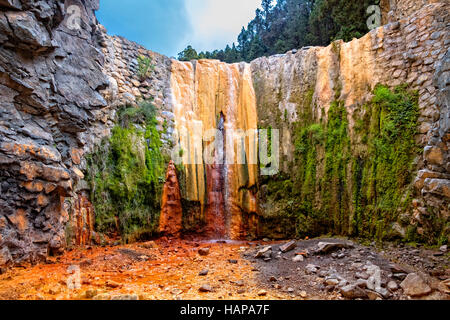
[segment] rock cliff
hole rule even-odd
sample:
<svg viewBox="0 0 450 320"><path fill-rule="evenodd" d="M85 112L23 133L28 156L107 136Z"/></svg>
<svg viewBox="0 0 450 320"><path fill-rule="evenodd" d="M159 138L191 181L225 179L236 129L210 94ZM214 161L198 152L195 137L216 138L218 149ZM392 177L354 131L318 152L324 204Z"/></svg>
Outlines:
<svg viewBox="0 0 450 320"><path fill-rule="evenodd" d="M322 200L332 205L325 210L328 220L339 222L334 230L340 234L355 234L367 219L359 210L377 202L367 197L368 191L359 185L370 169L373 152L377 147L370 144L372 138L382 139L383 133L363 127L384 119L384 112L375 112L377 83L392 89L406 83L417 95L398 92L392 96L380 89L384 96L404 99L418 108L418 131L414 140L419 150L402 184L402 205L392 217L384 218L382 209L371 211L383 224L374 223L371 236L384 229L406 238L412 235L448 241L449 178L449 6L444 3L425 4L404 16L393 15L393 22L372 31L363 38L348 43L336 42L325 48L306 48L271 57L260 58L249 64L228 65L215 61L179 63L120 37L110 37L94 16L99 4L97 0L36 1L17 0L0 0L0 266L45 259L47 255L60 253L74 239L74 244L86 244L94 236L92 208L88 198L90 190L85 178L87 164L85 158L103 138L110 136L117 119L116 112L120 105L135 104L137 97L152 98L158 112L157 121L165 153L169 156L172 145L183 141L178 132L183 118L190 116L203 121L209 129L231 122L236 129L280 129L280 173L271 180L258 175L259 165L238 165L229 169L201 164L199 169L187 164L180 173L184 228L188 230L200 222L211 226L217 221L226 221L226 230L217 230L222 235L235 238L269 234L275 237L299 234L299 226L317 222L313 213L303 219L288 213L292 211L315 212ZM156 68L145 80L138 76L138 56L151 57ZM296 188L306 192L310 207L296 207L297 203L285 198ZM195 156L195 148L185 148L185 156ZM298 157L303 155L310 160L308 168ZM318 142L319 148L307 147L310 141ZM208 210L220 220L207 219ZM327 181L331 183L311 185L312 181ZM330 155L339 160L332 163ZM304 174L300 180L295 172Z"/></svg>

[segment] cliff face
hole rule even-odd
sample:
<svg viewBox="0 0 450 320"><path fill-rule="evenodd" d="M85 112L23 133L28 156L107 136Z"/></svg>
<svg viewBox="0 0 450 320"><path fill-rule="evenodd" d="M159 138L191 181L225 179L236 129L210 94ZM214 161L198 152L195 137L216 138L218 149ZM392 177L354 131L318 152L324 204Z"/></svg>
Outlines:
<svg viewBox="0 0 450 320"><path fill-rule="evenodd" d="M364 117L374 106L367 108L373 97L373 90L378 83L393 88L403 83L418 92L419 126L415 139L421 151L413 162L413 175L406 184L414 182L414 187L402 190L404 198L411 197L415 206L398 208L403 214L408 212L412 215L394 215L405 222L397 224L396 218L390 217L390 225L380 216L381 228L388 232L391 227L405 236L411 223L421 235L436 232L436 225L429 220L445 221L437 228L447 228L449 211L448 204L448 142L445 134L448 130L448 117L441 113L446 102L438 103L438 96L445 97L448 88L441 69L439 81L434 82L436 67L447 53L449 41L448 36L448 5L434 4L425 7L408 18L374 30L362 38L348 43L336 42L326 48L306 48L283 55L257 59L251 63L256 90L258 121L260 127L279 128L282 142L281 157L282 182L302 189L297 195L312 206L306 212L317 209L334 221L338 233L353 234L358 227L358 202L355 197L363 179L365 158L374 159L370 152L370 141L364 142L364 134L369 134L369 127L361 128ZM273 185L273 181L265 181L262 187L265 219L284 219L289 208L272 195L283 187ZM329 138L335 109L331 107L338 104L344 107L344 114L338 119L340 123L346 123L343 129L349 140L345 141L339 137ZM319 147L304 151L305 140L316 139ZM327 180L339 185L339 190L327 191ZM331 145L338 140L341 145L327 158ZM336 177L337 171L333 166L340 166L341 177ZM286 228L278 231L280 236L287 232ZM331 162L342 156L341 162ZM322 207L328 202L331 208ZM443 233L448 238L448 230ZM363 187L365 193L371 192ZM299 171L303 176L297 177ZM311 179L317 182L310 184ZM445 62L441 68L445 69Z"/></svg>
<svg viewBox="0 0 450 320"><path fill-rule="evenodd" d="M98 31L94 10L98 9L99 1L28 1L0 1L0 94L1 98L0 125L0 265L7 264L13 260L19 263L24 260L38 261L51 253L61 251L65 246L64 227L69 218L65 198L73 196L73 184L83 176L78 167L81 162L86 141L81 134L98 122L95 111L108 105L100 92L109 85L102 68L104 59L97 44L96 35ZM65 11L71 6L79 11L79 23L73 24L73 17Z"/></svg>
<svg viewBox="0 0 450 320"><path fill-rule="evenodd" d="M429 4L441 2L445 3L447 1L433 0L381 0L380 5L382 9L382 23L383 25L388 23L407 18L424 7Z"/></svg>
<svg viewBox="0 0 450 320"><path fill-rule="evenodd" d="M157 119L165 154L170 155L173 144L182 144L181 157L194 158L208 149L216 159L229 148L227 143L210 148L208 141L196 145L182 134L187 120L203 121L202 133L212 128L219 128L222 133L259 128L280 130L280 175L261 178L258 165L216 165L188 163L178 170L183 208L183 226L185 230L197 230L202 225L212 236L238 238L248 235L283 237L301 233L302 226L322 223L317 208L325 212L325 222L333 220L335 233L352 234L364 227L367 219L361 212L361 207L384 223L367 229L373 236L379 228L399 233L402 238L412 234L448 237L449 191L449 52L449 4L438 3L426 6L411 16L377 29L360 39L347 43L337 42L325 48L305 48L282 55L258 59L249 64L228 65L217 61L179 62L150 51L123 38L108 36L93 14L99 2L84 0L50 1L0 0L0 266L43 259L49 254L58 253L73 239L75 244L86 244L94 237L92 207L88 200L89 186L85 179L86 157L103 138L111 136L118 106L136 103L136 97L153 98L158 110ZM374 99L374 89L379 82L392 89L404 83L419 92L417 96L398 93L392 96L382 90L378 92L395 100L400 97L412 105L417 97L419 131L415 138L419 150L398 193L403 203L396 214L385 219L383 208L372 211L379 197L369 198L370 173L380 172L370 168L370 164L388 162L377 156L377 145L369 142L382 140L384 133L374 129L387 118L378 99ZM151 57L156 67L148 79L142 80L137 74L139 56ZM81 20L74 21L70 6L78 8ZM247 137L245 141L248 150L258 142ZM246 151L247 160L257 157L256 153ZM301 218L291 212L302 212Z"/></svg>

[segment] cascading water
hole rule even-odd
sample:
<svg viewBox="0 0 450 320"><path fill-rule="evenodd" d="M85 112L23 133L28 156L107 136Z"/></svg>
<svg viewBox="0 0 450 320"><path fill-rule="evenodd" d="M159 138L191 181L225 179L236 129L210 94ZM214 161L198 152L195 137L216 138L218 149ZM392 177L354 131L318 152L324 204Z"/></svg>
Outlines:
<svg viewBox="0 0 450 320"><path fill-rule="evenodd" d="M172 60L171 85L175 118L176 133L173 138L178 145L172 157L178 157L179 163L183 167L184 185L182 189L182 196L185 202L192 204L199 204L192 220L205 225L204 235L214 238L240 239L256 232L258 208L256 196L258 176L256 96L254 90L250 65L245 63L229 64L214 60L201 60L193 62L183 62ZM209 154L212 161L205 159L204 154ZM229 152L237 157L229 157ZM217 135L223 138L217 139Z"/></svg>
<svg viewBox="0 0 450 320"><path fill-rule="evenodd" d="M206 215L207 230L206 235L215 239L223 239L227 237L226 224L227 216L226 218L225 199L226 199L225 188L225 151L224 147L225 145L223 137L225 132L224 127L224 118L221 112L217 127L217 133L214 141L213 156L212 155L213 164L206 164L207 182L207 192Z"/></svg>

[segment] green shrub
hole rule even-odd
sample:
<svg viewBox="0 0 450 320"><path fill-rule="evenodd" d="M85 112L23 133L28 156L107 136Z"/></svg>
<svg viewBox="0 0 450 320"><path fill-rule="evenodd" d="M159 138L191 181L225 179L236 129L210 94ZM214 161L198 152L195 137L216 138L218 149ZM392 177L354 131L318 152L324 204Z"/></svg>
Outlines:
<svg viewBox="0 0 450 320"><path fill-rule="evenodd" d="M138 75L139 77L142 81L149 77L151 72L155 69L155 65L151 62L154 60L150 57L140 56L137 58L138 64Z"/></svg>
<svg viewBox="0 0 450 320"><path fill-rule="evenodd" d="M154 107L147 101L141 101L138 108L132 107L125 107L119 110L119 124L113 128L111 138L105 139L95 152L88 157L88 177L91 187L91 200L95 208L96 220L96 229L101 232L108 233L118 232L126 242L149 236L156 232L159 218L161 192L164 181L164 159L161 153L161 143L159 133L156 128L155 111Z"/></svg>

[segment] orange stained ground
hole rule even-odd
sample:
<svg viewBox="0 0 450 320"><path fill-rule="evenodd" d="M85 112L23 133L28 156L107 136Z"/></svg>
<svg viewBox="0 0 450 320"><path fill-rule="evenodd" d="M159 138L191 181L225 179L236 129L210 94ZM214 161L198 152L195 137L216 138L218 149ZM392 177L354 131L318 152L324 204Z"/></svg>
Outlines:
<svg viewBox="0 0 450 320"><path fill-rule="evenodd" d="M47 300L88 299L104 299L119 298L125 295L133 295L142 300L155 300L190 299L194 300L223 299L292 299L292 297L259 285L256 279L258 272L250 262L241 258L241 252L250 246L244 242L231 244L196 242L177 240L159 240L145 243L122 246L75 249L45 264L15 268L0 276L0 299L43 299ZM68 271L71 267L75 269L79 267L79 280L80 288L69 288L68 284L77 284L75 275ZM197 249L208 246L211 252L206 256L200 256ZM201 293L198 289L204 284L209 285L213 292ZM204 269L210 270L207 276L199 276L199 272ZM263 289L268 293L264 296L259 295ZM229 259L238 261L237 265L230 263Z"/></svg>

